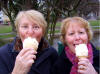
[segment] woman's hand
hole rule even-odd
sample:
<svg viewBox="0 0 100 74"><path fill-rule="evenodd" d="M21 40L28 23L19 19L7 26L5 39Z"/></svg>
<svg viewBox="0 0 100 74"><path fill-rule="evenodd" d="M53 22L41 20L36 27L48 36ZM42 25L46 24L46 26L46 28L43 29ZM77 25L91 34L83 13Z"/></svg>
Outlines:
<svg viewBox="0 0 100 74"><path fill-rule="evenodd" d="M33 49L29 48L31 49L27 48L29 49L22 49L16 58L15 64L12 74L27 74L29 71L31 67L34 62L34 59L36 59L36 55L34 54L38 53Z"/></svg>
<svg viewBox="0 0 100 74"><path fill-rule="evenodd" d="M87 58L81 58L80 60L79 58L78 67L78 73L83 74L97 74L97 73L94 68L90 62Z"/></svg>

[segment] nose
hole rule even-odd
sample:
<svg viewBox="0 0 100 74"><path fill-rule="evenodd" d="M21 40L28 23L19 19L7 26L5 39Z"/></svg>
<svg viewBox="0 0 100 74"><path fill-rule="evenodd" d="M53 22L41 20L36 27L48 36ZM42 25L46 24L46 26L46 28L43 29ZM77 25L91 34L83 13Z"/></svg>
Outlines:
<svg viewBox="0 0 100 74"><path fill-rule="evenodd" d="M79 34L75 34L75 39L78 40L80 39L80 35Z"/></svg>
<svg viewBox="0 0 100 74"><path fill-rule="evenodd" d="M75 44L79 44L83 42L81 38L80 34L75 34Z"/></svg>
<svg viewBox="0 0 100 74"><path fill-rule="evenodd" d="M32 37L32 36L34 32L32 28L30 27L28 30L28 34L27 32L28 36Z"/></svg>

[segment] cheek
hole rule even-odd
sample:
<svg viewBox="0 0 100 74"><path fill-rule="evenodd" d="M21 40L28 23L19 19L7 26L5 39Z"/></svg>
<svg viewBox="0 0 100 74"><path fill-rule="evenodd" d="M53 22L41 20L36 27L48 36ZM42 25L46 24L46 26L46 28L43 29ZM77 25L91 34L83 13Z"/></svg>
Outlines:
<svg viewBox="0 0 100 74"><path fill-rule="evenodd" d="M25 32L19 29L18 32L18 34L22 41L25 39Z"/></svg>
<svg viewBox="0 0 100 74"><path fill-rule="evenodd" d="M43 31L41 30L37 32L34 34L34 36L38 41L39 43L40 41L43 36Z"/></svg>
<svg viewBox="0 0 100 74"><path fill-rule="evenodd" d="M34 35L36 38L39 37L41 38L43 35L43 33L42 32L38 32Z"/></svg>
<svg viewBox="0 0 100 74"><path fill-rule="evenodd" d="M65 37L65 41L67 45L68 45L72 44L73 40L73 38L69 36L66 35Z"/></svg>
<svg viewBox="0 0 100 74"><path fill-rule="evenodd" d="M73 53L75 52L73 44L74 40L73 37L69 36L66 36L65 39L67 45Z"/></svg>
<svg viewBox="0 0 100 74"><path fill-rule="evenodd" d="M36 35L41 37L43 34L43 30L42 29L38 31L37 30Z"/></svg>
<svg viewBox="0 0 100 74"><path fill-rule="evenodd" d="M88 35L86 34L83 38L85 43L88 43Z"/></svg>

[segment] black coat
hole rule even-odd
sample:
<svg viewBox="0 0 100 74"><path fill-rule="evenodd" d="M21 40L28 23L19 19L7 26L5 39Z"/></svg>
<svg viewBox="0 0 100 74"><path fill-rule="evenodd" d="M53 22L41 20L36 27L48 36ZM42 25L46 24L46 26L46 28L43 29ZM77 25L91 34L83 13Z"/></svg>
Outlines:
<svg viewBox="0 0 100 74"><path fill-rule="evenodd" d="M38 52L37 55L37 57L34 64L32 66L29 73L27 74L51 74L52 65L53 65L57 58L57 56L58 56L56 51L53 47L49 46L49 47L44 49L42 52ZM16 61L16 56L17 56L19 52L14 51L13 46L14 48L14 42L10 44L7 44L4 46L0 48L0 74L10 74L12 71L14 67L15 59Z"/></svg>
<svg viewBox="0 0 100 74"><path fill-rule="evenodd" d="M64 48L58 59L54 65L53 69L52 73L53 72L52 74L70 74L71 68L72 68L72 64L67 57L65 53L65 52ZM96 49L92 44L93 50L93 65L95 69L98 73L99 74L99 51L97 50Z"/></svg>

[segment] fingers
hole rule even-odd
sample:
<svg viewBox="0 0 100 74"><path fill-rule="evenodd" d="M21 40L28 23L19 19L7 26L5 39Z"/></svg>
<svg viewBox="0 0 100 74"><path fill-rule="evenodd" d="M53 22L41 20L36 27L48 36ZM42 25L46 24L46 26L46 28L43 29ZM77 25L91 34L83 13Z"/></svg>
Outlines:
<svg viewBox="0 0 100 74"><path fill-rule="evenodd" d="M38 53L33 49L31 48L25 48L27 49L22 49L18 55L19 56L23 56L26 52L31 51L31 53L36 54ZM33 51L32 52L32 50L33 50Z"/></svg>
<svg viewBox="0 0 100 74"><path fill-rule="evenodd" d="M25 59L29 58L36 59L36 56L35 56L37 52L33 50L29 50L31 51L27 51L22 57L23 59L27 58Z"/></svg>
<svg viewBox="0 0 100 74"><path fill-rule="evenodd" d="M21 58L24 59L26 62L30 60L35 60L36 59L36 55L26 55L26 57L24 56Z"/></svg>
<svg viewBox="0 0 100 74"><path fill-rule="evenodd" d="M86 58L80 58L79 61L84 61L88 63L90 61Z"/></svg>
<svg viewBox="0 0 100 74"><path fill-rule="evenodd" d="M79 65L78 68L80 70L86 70L87 66L81 65Z"/></svg>
<svg viewBox="0 0 100 74"><path fill-rule="evenodd" d="M78 66L78 73L82 74L86 74L85 73L87 69L87 65L82 63L81 62Z"/></svg>
<svg viewBox="0 0 100 74"><path fill-rule="evenodd" d="M27 48L29 49L22 49L16 58L16 61L20 61L18 62L25 64L23 63L27 63L31 60L33 63L36 58L36 56L37 52L35 50L31 49Z"/></svg>
<svg viewBox="0 0 100 74"><path fill-rule="evenodd" d="M90 63L88 59L84 58L85 59L79 59L78 65L81 65L88 66L89 62Z"/></svg>
<svg viewBox="0 0 100 74"><path fill-rule="evenodd" d="M81 58L83 59L79 59L78 66L78 73L84 74L88 74L88 70L89 70L92 64L90 62L87 58Z"/></svg>
<svg viewBox="0 0 100 74"><path fill-rule="evenodd" d="M36 56L37 52L33 49L30 48L26 49L22 49L16 58L15 66L14 67L14 71L17 72L19 73L17 74L23 74L23 72L27 73L30 69L33 63L34 63L34 59L36 59Z"/></svg>
<svg viewBox="0 0 100 74"><path fill-rule="evenodd" d="M87 73L83 70L78 70L78 73L81 74L85 74Z"/></svg>

